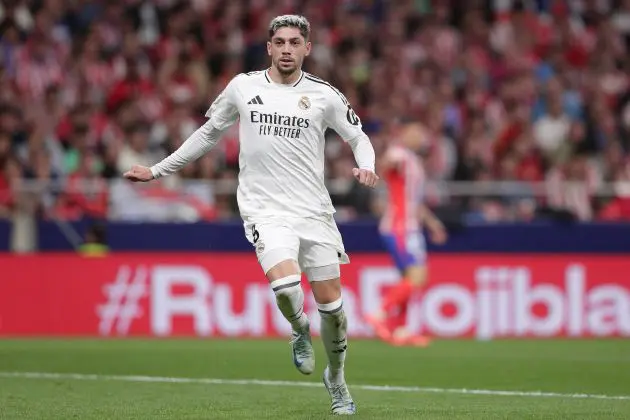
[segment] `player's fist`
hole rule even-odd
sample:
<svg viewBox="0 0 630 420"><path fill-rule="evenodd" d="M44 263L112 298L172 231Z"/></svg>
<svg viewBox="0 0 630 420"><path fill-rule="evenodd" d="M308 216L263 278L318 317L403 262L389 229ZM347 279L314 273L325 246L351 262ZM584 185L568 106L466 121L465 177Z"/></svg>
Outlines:
<svg viewBox="0 0 630 420"><path fill-rule="evenodd" d="M363 169L353 168L353 173L354 177L358 180L360 184L368 186L374 188L379 178L375 173L367 169Z"/></svg>
<svg viewBox="0 0 630 420"><path fill-rule="evenodd" d="M138 165L134 165L129 171L125 172L123 176L127 179L134 182L146 182L150 181L154 178L150 168Z"/></svg>

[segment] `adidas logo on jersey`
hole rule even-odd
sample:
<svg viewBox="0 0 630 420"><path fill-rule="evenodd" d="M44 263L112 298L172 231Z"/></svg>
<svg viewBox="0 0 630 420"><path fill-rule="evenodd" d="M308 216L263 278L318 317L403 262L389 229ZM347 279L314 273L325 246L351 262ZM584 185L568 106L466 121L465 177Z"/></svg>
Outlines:
<svg viewBox="0 0 630 420"><path fill-rule="evenodd" d="M260 96L257 95L257 96L251 99L247 104L257 104L262 105L263 103L260 97Z"/></svg>

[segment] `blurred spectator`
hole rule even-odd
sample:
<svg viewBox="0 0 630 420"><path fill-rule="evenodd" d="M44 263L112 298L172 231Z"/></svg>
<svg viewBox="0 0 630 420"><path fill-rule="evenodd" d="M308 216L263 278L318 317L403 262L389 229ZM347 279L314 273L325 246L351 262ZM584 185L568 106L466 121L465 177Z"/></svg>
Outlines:
<svg viewBox="0 0 630 420"><path fill-rule="evenodd" d="M560 97L557 96L549 100L547 113L535 122L534 127L534 134L537 147L541 150L548 163L552 164L561 159L560 152L564 145L568 144L568 138L571 127L571 122L568 116L564 113L562 101Z"/></svg>
<svg viewBox="0 0 630 420"><path fill-rule="evenodd" d="M132 165L137 164L146 166L150 166L163 158L162 154L155 153L151 151L149 143L149 129L143 124L137 124L127 128L125 135L125 139L122 147L119 152L117 162L117 168L120 175L130 169Z"/></svg>
<svg viewBox="0 0 630 420"><path fill-rule="evenodd" d="M0 217L5 218L9 218L17 205L17 190L20 185L20 168L17 160L9 156L5 158L2 166L2 170L0 173Z"/></svg>
<svg viewBox="0 0 630 420"><path fill-rule="evenodd" d="M273 15L302 12L311 20L313 49L304 67L339 88L352 103L379 154L388 140L387 126L394 118L421 122L427 146L423 160L430 183L426 195L431 205L456 205L474 221L534 220L547 207L571 214L581 220L626 218L626 170L630 147L630 0L567 1L484 1L240 0L95 0L79 2L12 0L0 4L0 216L9 214L20 199L16 189L35 184L39 197L32 202L43 217L52 208L65 218L108 217L160 220L221 220L237 217L233 189L238 169L238 128L232 127L209 155L155 186L136 189L115 182L134 163L150 165L177 148L200 124L209 105L235 74L267 67L266 26ZM327 176L340 217L349 219L373 215L375 194L356 187L348 170L353 164L350 150L334 133L327 133ZM467 199L452 193L443 181L471 182ZM498 188L489 187L493 181L510 181ZM615 183L613 188L602 189L603 183ZM129 200L147 200L135 206Z"/></svg>
<svg viewBox="0 0 630 420"><path fill-rule="evenodd" d="M80 245L79 250L80 254L87 257L98 257L107 255L109 248L107 245L106 228L104 224L92 224L86 230L84 243Z"/></svg>
<svg viewBox="0 0 630 420"><path fill-rule="evenodd" d="M574 156L565 164L556 166L548 173L549 189L548 202L551 207L557 210L567 210L576 216L579 220L586 221L591 220L593 216L592 195L598 184L598 180L596 175L586 156L580 154Z"/></svg>
<svg viewBox="0 0 630 420"><path fill-rule="evenodd" d="M618 168L614 176L614 187L616 197L604 206L599 216L603 220L621 220L630 221L630 161Z"/></svg>
<svg viewBox="0 0 630 420"><path fill-rule="evenodd" d="M94 219L102 219L106 218L108 209L108 194L107 185L99 175L100 169L100 163L92 152L88 152L80 155L77 167L68 177L68 184L58 199L55 217L72 220L78 220L85 216Z"/></svg>

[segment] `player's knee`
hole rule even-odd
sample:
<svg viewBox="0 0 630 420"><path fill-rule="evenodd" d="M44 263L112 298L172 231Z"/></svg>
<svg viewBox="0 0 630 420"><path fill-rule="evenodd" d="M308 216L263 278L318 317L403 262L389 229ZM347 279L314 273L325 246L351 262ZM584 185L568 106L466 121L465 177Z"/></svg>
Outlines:
<svg viewBox="0 0 630 420"><path fill-rule="evenodd" d="M298 274L293 274L278 279L271 282L270 285L273 291L278 299L288 298L298 293L302 293L301 282L301 276Z"/></svg>
<svg viewBox="0 0 630 420"><path fill-rule="evenodd" d="M405 271L405 276L406 280L410 282L413 286L418 287L424 284L426 280L426 267L422 266L409 266Z"/></svg>
<svg viewBox="0 0 630 420"><path fill-rule="evenodd" d="M316 302L323 304L327 304L340 300L342 291L339 276L339 265L330 266L311 268L305 270L310 282L311 288Z"/></svg>
<svg viewBox="0 0 630 420"><path fill-rule="evenodd" d="M341 296L333 302L327 303L318 303L317 306L322 320L332 322L341 326L346 324L345 312L343 306L343 301Z"/></svg>

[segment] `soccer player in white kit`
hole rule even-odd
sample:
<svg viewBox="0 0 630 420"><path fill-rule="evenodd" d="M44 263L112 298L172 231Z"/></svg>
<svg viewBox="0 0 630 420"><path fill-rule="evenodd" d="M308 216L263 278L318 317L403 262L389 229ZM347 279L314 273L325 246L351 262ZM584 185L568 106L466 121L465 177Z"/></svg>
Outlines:
<svg viewBox="0 0 630 420"><path fill-rule="evenodd" d="M178 150L152 167L135 166L123 176L130 180L144 182L171 174L209 151L228 127L240 119L239 135L240 141L238 203L247 238L255 249L260 264L275 294L278 307L293 328L291 341L294 364L302 374L313 373L315 364L308 319L303 309L304 295L301 285L301 271L307 275L321 318L321 335L328 359L328 365L324 371L323 381L331 397L332 414L355 414L356 407L346 385L344 374L344 364L347 347L347 322L342 303L339 265L350 262L333 217L334 208L324 182L324 133L329 126L351 145L358 166L352 172L361 184L374 187L379 178L375 173L375 153L369 139L362 129L360 120L343 94L328 83L301 70L303 60L311 51L309 22L303 16L285 15L274 18L270 24L267 48L273 64L266 70L236 75L213 102L206 114L209 120L187 139Z"/></svg>

